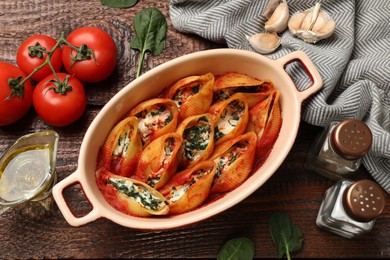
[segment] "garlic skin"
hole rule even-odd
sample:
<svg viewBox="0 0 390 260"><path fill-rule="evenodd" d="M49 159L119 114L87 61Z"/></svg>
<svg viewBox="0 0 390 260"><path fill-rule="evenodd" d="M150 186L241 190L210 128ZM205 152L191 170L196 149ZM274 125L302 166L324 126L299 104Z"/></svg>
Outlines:
<svg viewBox="0 0 390 260"><path fill-rule="evenodd" d="M334 31L336 26L336 22L332 19L328 13L320 9L321 4L317 2L315 6L307 10L301 12L297 12L292 15L288 22L288 27L291 33L295 36L303 40L308 43L315 43L320 40L325 39L331 36Z"/></svg>
<svg viewBox="0 0 390 260"><path fill-rule="evenodd" d="M250 36L246 36L247 39L252 48L257 52L261 54L267 54L272 52L276 50L279 46L281 42L281 41L277 34L275 33L261 33Z"/></svg>
<svg viewBox="0 0 390 260"><path fill-rule="evenodd" d="M273 33L273 32L278 33L283 31L287 28L288 24L289 16L289 8L287 4L286 0L284 0L280 3L278 4L274 10L271 9L273 9L275 5L275 1L271 0L264 14L268 19L264 27L266 31ZM268 18L270 12L272 12L272 16L271 14Z"/></svg>

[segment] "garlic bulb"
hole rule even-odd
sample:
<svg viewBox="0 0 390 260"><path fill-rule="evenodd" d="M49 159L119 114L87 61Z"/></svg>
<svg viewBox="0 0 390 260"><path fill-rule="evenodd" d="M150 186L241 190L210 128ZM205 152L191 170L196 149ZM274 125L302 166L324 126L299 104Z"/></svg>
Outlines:
<svg viewBox="0 0 390 260"><path fill-rule="evenodd" d="M260 33L250 36L246 36L247 39L252 48L256 51L261 54L267 54L272 52L276 50L279 46L281 41L277 34L275 33Z"/></svg>
<svg viewBox="0 0 390 260"><path fill-rule="evenodd" d="M275 1L276 0L270 0L270 1L264 13L264 14L268 19L266 23L265 24L265 30L269 32L276 32L276 33L284 31L287 27L288 22L289 18L289 9L286 0L284 0L280 3L278 5L279 0ZM275 8L275 4L277 4L276 7Z"/></svg>
<svg viewBox="0 0 390 260"><path fill-rule="evenodd" d="M314 7L309 9L302 12L298 12L292 15L288 23L288 27L291 33L295 36L309 43L315 43L320 40L330 37L333 33L335 29L336 25L335 21L332 19L328 13L320 9L321 5L320 3L316 3Z"/></svg>

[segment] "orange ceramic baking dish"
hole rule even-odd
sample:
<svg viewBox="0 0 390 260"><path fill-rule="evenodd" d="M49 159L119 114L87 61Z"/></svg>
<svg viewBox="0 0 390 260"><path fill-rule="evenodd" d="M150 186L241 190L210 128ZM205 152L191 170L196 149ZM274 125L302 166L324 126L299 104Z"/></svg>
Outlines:
<svg viewBox="0 0 390 260"><path fill-rule="evenodd" d="M165 230L190 225L212 217L232 207L246 198L259 188L275 173L287 156L296 138L301 116L301 106L303 101L322 87L322 80L314 65L305 53L301 51L295 51L275 60L271 59L259 54L248 51L223 48L196 52L172 60L158 66L131 82L116 94L100 111L89 127L84 137L80 150L77 170L55 185L53 189L53 196L67 222L73 226L83 225L102 217L126 227L144 230ZM280 91L280 98L283 122L279 135L269 156L263 165L246 180L243 184L216 200L190 212L178 215L171 215L145 218L130 216L120 212L112 207L104 198L97 186L95 180L96 163L99 150L113 127L133 106L143 101L157 96L165 88L182 78L192 75L201 75L209 72L219 75L229 72L243 73L258 79L270 79L274 84L276 89ZM85 195L92 206L92 210L84 216L76 217L72 212L66 202L63 192L66 188L76 184L80 184ZM293 62L298 62L311 80L311 84L303 90L298 90L290 76L286 71L286 66Z"/></svg>

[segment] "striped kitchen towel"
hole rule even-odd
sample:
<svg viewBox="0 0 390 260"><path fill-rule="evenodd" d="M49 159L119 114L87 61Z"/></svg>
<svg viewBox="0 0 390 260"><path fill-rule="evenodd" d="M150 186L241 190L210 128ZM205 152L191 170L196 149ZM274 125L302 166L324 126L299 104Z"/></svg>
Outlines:
<svg viewBox="0 0 390 260"><path fill-rule="evenodd" d="M280 34L281 38L281 45L276 52L266 55L270 58L276 59L296 50L302 50L309 56L316 66L323 79L324 85L322 90L303 104L302 120L317 126L326 126L330 121L354 118L364 120L372 130L374 137L372 149L363 160L364 165L374 178L390 194L390 39L390 1L374 0L362 0L358 1L350 0L323 0L321 6L336 22L336 30L330 38L320 41L315 44L308 44L295 37L287 30ZM263 32L266 19L263 14L269 0L170 0L170 18L175 29L181 32L195 34L215 42L224 43L230 48L242 49L254 51L248 43L245 36ZM316 0L286 0L289 6L290 14L308 9L316 4ZM297 86L308 86L310 81L303 71L297 69L294 73L293 79Z"/></svg>

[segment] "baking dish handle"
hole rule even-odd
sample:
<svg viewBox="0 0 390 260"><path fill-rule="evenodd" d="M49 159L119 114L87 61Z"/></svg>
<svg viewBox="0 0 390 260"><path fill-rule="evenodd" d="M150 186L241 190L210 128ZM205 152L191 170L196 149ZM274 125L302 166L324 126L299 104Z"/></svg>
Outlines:
<svg viewBox="0 0 390 260"><path fill-rule="evenodd" d="M53 197L57 204L61 212L68 223L73 226L80 226L86 224L95 220L101 217L101 215L97 209L91 204L93 208L90 212L85 215L81 217L76 217L72 212L63 195L63 191L68 187L78 183L81 185L78 169L76 171L58 183L54 186L52 191ZM84 194L85 196L85 191Z"/></svg>
<svg viewBox="0 0 390 260"><path fill-rule="evenodd" d="M313 94L321 89L323 84L323 81L320 75L315 66L307 55L307 54L302 51L295 51L288 54L276 60L282 66L284 70L289 63L295 62L299 62L303 67L308 76L311 80L312 84L301 91L297 89L298 97L301 102Z"/></svg>

